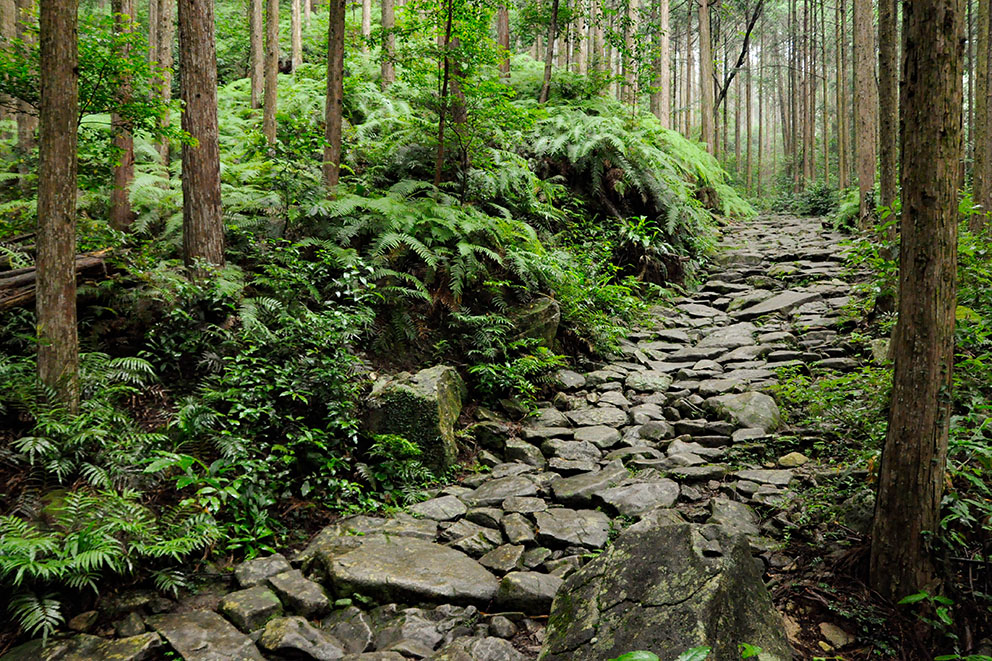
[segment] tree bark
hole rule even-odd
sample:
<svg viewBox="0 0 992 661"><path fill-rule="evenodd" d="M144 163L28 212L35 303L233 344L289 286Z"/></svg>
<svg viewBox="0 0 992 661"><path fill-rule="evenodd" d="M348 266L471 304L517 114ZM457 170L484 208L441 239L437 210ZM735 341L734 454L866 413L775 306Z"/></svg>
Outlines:
<svg viewBox="0 0 992 661"><path fill-rule="evenodd" d="M302 41L301 0L292 0L291 5L291 59L292 71L294 72L303 64Z"/></svg>
<svg viewBox="0 0 992 661"><path fill-rule="evenodd" d="M700 70L699 79L701 99L701 112L702 122L701 137L711 155L715 155L716 151L714 92L713 61L711 48L709 6L710 0L697 0L699 8L699 44Z"/></svg>
<svg viewBox="0 0 992 661"><path fill-rule="evenodd" d="M873 589L893 601L923 589L936 593L936 580L929 535L937 532L945 470L951 402L956 288L956 254L958 211L957 182L962 140L962 108L963 6L961 0L918 0L903 4L903 85L901 91L902 214L899 283L899 314L893 343L895 360L888 430L879 473L879 488L872 533L870 579Z"/></svg>
<svg viewBox="0 0 992 661"><path fill-rule="evenodd" d="M130 186L134 177L134 144L131 128L116 112L111 119L114 146L117 153L118 162L114 165L113 176L113 186L110 196L109 222L113 228L124 231L130 226L134 219L134 214L131 207L129 198ZM122 34L128 34L134 31L133 17L134 11L134 0L112 0L112 10L115 14L115 29ZM121 101L126 103L131 97L131 81L128 75L119 91ZM120 55L125 60L130 57L130 47L125 45Z"/></svg>
<svg viewBox="0 0 992 661"><path fill-rule="evenodd" d="M859 224L862 229L867 229L874 214L871 202L875 179L877 161L876 152L878 116L878 99L875 75L873 12L871 0L853 0L855 104L855 151L859 193Z"/></svg>
<svg viewBox="0 0 992 661"><path fill-rule="evenodd" d="M845 0L838 0L837 13L838 24L836 36L836 43L838 66L836 82L837 92L837 107L836 111L838 138L838 188L843 189L848 188L848 177L850 169L848 161L848 125L847 89L848 81L847 70L846 15Z"/></svg>
<svg viewBox="0 0 992 661"><path fill-rule="evenodd" d="M548 33L548 37L547 48L545 58L545 63L543 81L539 96L539 103L543 104L547 101L550 88L554 47L556 37L558 28L557 23L559 4L559 0L552 0L551 17Z"/></svg>
<svg viewBox="0 0 992 661"><path fill-rule="evenodd" d="M382 44L381 83L382 89L386 90L395 80L394 55L395 47L395 23L394 0L381 0L381 22L383 35ZM507 72L509 63L507 59Z"/></svg>
<svg viewBox="0 0 992 661"><path fill-rule="evenodd" d="M217 102L217 72L214 29L214 6L212 2L201 0L178 0L179 15L181 96L184 106L182 117L182 128L195 140L195 144L182 144L183 242L185 264L198 274L198 264L205 263L216 266L224 265L224 224L222 219Z"/></svg>
<svg viewBox="0 0 992 661"><path fill-rule="evenodd" d="M992 0L979 0L976 25L977 39L976 58L974 70L975 90L974 117L974 157L972 173L972 185L973 203L982 207L983 213L975 213L969 217L969 229L978 232L988 224L985 214L992 213L992 143L992 128L989 124L992 120L992 9Z"/></svg>
<svg viewBox="0 0 992 661"><path fill-rule="evenodd" d="M279 0L267 0L266 7L266 22L265 81L263 107L263 133L270 146L275 144L277 135L276 115L277 107L277 92L280 50L279 43Z"/></svg>
<svg viewBox="0 0 992 661"><path fill-rule="evenodd" d="M501 73L501 77L508 78L510 74L510 46L509 15L508 8L504 3L498 6L497 15L497 36L498 44L501 49L501 57L499 67Z"/></svg>
<svg viewBox="0 0 992 661"><path fill-rule="evenodd" d="M880 206L891 209L897 197L898 100L898 53L897 0L878 0L878 69L880 164ZM888 233L890 239L895 239L895 225L891 224Z"/></svg>
<svg viewBox="0 0 992 661"><path fill-rule="evenodd" d="M167 103L171 101L172 97L173 67L173 43L174 37L173 0L159 0L158 11L159 28L158 33L158 52L157 59L160 69L160 92L162 101ZM170 161L170 141L166 138L162 138L158 146L161 161L166 171L167 177ZM170 114L167 110L162 119L162 126L168 126L171 121Z"/></svg>
<svg viewBox="0 0 992 661"><path fill-rule="evenodd" d="M30 110L28 104L23 101L18 101L17 124L17 153L20 161L18 167L20 189L26 193L30 191L31 185L30 176L32 172L30 165L30 156L35 146L35 134L38 124L38 119ZM32 41L32 33L25 28L29 19L29 12L32 5L32 0L16 0L17 16L16 33L26 44Z"/></svg>
<svg viewBox="0 0 992 661"><path fill-rule="evenodd" d="M749 54L746 66L747 77L746 82L745 105L746 142L745 178L746 188L749 193L752 189L752 72Z"/></svg>
<svg viewBox="0 0 992 661"><path fill-rule="evenodd" d="M65 0L60 2L42 2L40 10L40 63L41 77L39 119L38 224L37 247L37 328L39 340L37 369L40 381L55 391L60 402L73 413L79 406L78 370L79 362L76 316L75 239L77 163L78 70L77 1Z"/></svg>
<svg viewBox="0 0 992 661"><path fill-rule="evenodd" d="M15 0L0 0L0 38L5 44L16 37L17 9ZM11 103L11 99L5 95L0 96L0 121L6 120L11 116L7 106ZM0 137L5 140L10 137L5 129Z"/></svg>
<svg viewBox="0 0 992 661"><path fill-rule="evenodd" d="M361 29L362 43L361 47L363 53L368 51L368 43L371 36L371 0L361 0Z"/></svg>
<svg viewBox="0 0 992 661"><path fill-rule="evenodd" d="M158 55L158 0L148 0L148 58L150 63L156 63Z"/></svg>
<svg viewBox="0 0 992 661"><path fill-rule="evenodd" d="M342 145L341 141L343 118L343 80L344 60L345 0L329 0L329 7L327 86L325 109L325 144L323 156L323 177L328 193L332 194L339 181Z"/></svg>
<svg viewBox="0 0 992 661"><path fill-rule="evenodd" d="M249 24L250 40L250 69L251 91L251 107L256 110L262 106L262 98L264 93L265 59L264 51L263 0L250 0Z"/></svg>

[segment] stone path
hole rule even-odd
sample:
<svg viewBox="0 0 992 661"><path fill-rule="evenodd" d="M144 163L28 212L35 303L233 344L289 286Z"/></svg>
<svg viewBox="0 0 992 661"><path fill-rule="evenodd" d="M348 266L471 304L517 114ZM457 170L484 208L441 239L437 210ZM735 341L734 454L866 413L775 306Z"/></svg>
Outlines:
<svg viewBox="0 0 992 661"><path fill-rule="evenodd" d="M823 228L818 220L770 217L727 229L711 278L694 294L654 313L654 326L631 333L618 358L585 371L562 372L559 393L523 426L486 421L477 428L480 462L492 470L470 476L391 520L356 516L323 531L300 555L257 559L238 568L239 589L223 597L215 610L162 614L145 621L187 659L253 659L270 658L399 660L410 658L505 661L537 658L544 640L546 617L562 581L603 549L617 530L657 508L672 508L704 528L713 525L746 536L762 570L789 562L777 551L780 533L790 522L780 513L793 496L790 488L801 475L806 458L793 452L780 458L777 465L739 465L736 449L762 443L773 450L782 419L775 401L763 391L776 381L776 368L808 364L842 371L855 365L837 328L850 289L843 276L841 236Z"/></svg>

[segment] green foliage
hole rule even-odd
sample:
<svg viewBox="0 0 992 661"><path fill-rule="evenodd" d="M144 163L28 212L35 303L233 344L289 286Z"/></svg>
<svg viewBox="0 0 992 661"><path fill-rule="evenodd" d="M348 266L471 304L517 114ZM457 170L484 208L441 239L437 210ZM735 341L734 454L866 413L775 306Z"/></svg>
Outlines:
<svg viewBox="0 0 992 661"><path fill-rule="evenodd" d="M534 338L528 338L508 343L505 350L506 360L499 362L485 362L473 364L469 368L469 372L474 378L476 386L482 393L495 400L508 396L526 405L532 406L543 387L551 383L552 377L558 370L566 365L565 358L550 351L547 347L539 346L540 341Z"/></svg>
<svg viewBox="0 0 992 661"><path fill-rule="evenodd" d="M384 503L401 505L423 500L425 496L423 488L436 480L435 475L421 462L422 450L414 443L401 436L392 434L374 435L373 441L367 452L367 461L358 463L357 468L358 473L369 482L372 488L385 494Z"/></svg>

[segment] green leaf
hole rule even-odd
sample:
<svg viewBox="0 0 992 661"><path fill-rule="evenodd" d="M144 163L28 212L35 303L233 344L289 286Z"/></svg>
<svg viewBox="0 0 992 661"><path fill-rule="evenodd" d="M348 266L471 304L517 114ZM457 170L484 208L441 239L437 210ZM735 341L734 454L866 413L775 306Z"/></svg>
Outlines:
<svg viewBox="0 0 992 661"><path fill-rule="evenodd" d="M898 602L897 601L898 605L914 604L925 600L930 596L928 592L923 591L913 594L909 595L905 597Z"/></svg>
<svg viewBox="0 0 992 661"><path fill-rule="evenodd" d="M676 661L705 661L708 657L711 651L711 647L697 647L686 651L679 656Z"/></svg>
<svg viewBox="0 0 992 661"><path fill-rule="evenodd" d="M610 661L660 661L659 657L653 653L646 651L635 651L626 653Z"/></svg>

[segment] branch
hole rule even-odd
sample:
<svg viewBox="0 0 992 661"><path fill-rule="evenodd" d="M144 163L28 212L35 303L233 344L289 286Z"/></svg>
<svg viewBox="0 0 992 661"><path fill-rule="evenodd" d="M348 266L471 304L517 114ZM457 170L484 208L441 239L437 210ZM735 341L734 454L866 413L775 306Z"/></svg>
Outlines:
<svg viewBox="0 0 992 661"><path fill-rule="evenodd" d="M748 22L740 54L734 67L729 71L725 80L721 88L713 112L717 112L724 101L730 85L737 73L743 66L749 50L750 37L763 8L764 0L759 0L753 13Z"/></svg>

